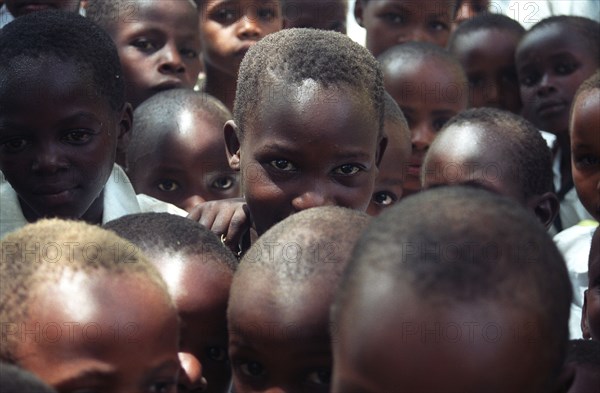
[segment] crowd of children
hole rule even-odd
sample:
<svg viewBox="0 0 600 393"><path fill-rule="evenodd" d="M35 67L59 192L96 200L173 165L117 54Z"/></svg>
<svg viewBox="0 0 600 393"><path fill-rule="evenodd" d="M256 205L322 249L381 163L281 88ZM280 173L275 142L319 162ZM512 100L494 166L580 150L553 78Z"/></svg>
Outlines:
<svg viewBox="0 0 600 393"><path fill-rule="evenodd" d="M486 12L489 1L330 0L0 0L0 7L15 18L0 29L0 388L9 392L219 392L600 392L600 24L589 18L566 15L549 16L527 29L509 16ZM366 32L365 47L345 36L348 9Z"/></svg>

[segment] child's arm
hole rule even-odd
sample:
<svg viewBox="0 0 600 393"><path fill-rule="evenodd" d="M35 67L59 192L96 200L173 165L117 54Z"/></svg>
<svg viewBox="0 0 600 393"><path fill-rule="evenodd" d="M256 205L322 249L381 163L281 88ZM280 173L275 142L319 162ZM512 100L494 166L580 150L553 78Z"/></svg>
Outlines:
<svg viewBox="0 0 600 393"><path fill-rule="evenodd" d="M248 208L245 202L244 198L233 198L221 200L211 201L198 204L190 212L187 217L196 221L221 237L225 245L231 249L236 255L240 250L240 243L246 234L248 234L252 224Z"/></svg>

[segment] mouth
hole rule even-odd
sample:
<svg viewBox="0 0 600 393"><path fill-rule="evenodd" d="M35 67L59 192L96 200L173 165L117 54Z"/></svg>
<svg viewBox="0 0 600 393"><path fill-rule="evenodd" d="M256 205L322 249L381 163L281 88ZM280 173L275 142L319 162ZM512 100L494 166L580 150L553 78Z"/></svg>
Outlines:
<svg viewBox="0 0 600 393"><path fill-rule="evenodd" d="M254 44L248 44L250 45L245 45L239 49L235 52L235 56L238 57L243 58L248 51L253 45Z"/></svg>
<svg viewBox="0 0 600 393"><path fill-rule="evenodd" d="M544 117L555 116L563 113L568 107L567 103L563 101L553 101L549 102L545 102L541 104L537 107L537 112L539 116Z"/></svg>
<svg viewBox="0 0 600 393"><path fill-rule="evenodd" d="M53 185L51 186L41 186L36 188L32 193L36 198L40 200L45 204L49 206L60 205L71 202L75 199L74 194L77 187L73 186L57 186Z"/></svg>
<svg viewBox="0 0 600 393"><path fill-rule="evenodd" d="M177 79L178 80L170 80L162 82L152 88L153 91L158 92L164 91L172 89L179 88L183 85L181 81Z"/></svg>
<svg viewBox="0 0 600 393"><path fill-rule="evenodd" d="M20 3L17 7L18 13L20 15L43 10L51 9L56 8L51 4L35 2L26 2L21 4Z"/></svg>

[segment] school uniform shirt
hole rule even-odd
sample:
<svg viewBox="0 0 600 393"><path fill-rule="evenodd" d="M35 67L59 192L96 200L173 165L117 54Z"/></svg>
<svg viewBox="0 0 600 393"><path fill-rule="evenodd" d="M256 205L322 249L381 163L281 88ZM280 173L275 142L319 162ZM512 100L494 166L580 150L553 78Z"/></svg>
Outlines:
<svg viewBox="0 0 600 393"><path fill-rule="evenodd" d="M113 220L125 215L146 212L166 212L182 216L187 216L187 212L173 205L143 194L136 194L127 176L120 166L115 164L112 172L104 188L103 215L102 224ZM0 184L0 239L7 234L24 226L28 223L21 209L17 194L1 173L2 177Z"/></svg>
<svg viewBox="0 0 600 393"><path fill-rule="evenodd" d="M7 9L6 4L4 4L0 9L0 29L13 20L14 18Z"/></svg>
<svg viewBox="0 0 600 393"><path fill-rule="evenodd" d="M573 289L573 297L571 305L571 311L569 323L570 339L578 339L582 338L581 321L584 292L588 287L588 262L591 245L592 237L598 223L590 220L586 220L561 232L553 238L556 245L565 260L570 279Z"/></svg>

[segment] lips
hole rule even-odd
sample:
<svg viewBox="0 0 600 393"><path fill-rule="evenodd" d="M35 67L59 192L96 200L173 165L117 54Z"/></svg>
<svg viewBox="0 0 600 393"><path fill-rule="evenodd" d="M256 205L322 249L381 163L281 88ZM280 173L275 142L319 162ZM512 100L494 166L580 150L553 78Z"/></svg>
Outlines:
<svg viewBox="0 0 600 393"><path fill-rule="evenodd" d="M417 153L412 155L408 163L407 169L407 173L409 176L420 177L420 175L422 164L423 158L423 154Z"/></svg>
<svg viewBox="0 0 600 393"><path fill-rule="evenodd" d="M74 200L75 189L78 187L70 185L59 185L53 184L51 185L46 185L38 186L32 190L32 195L37 199L41 200L45 204L49 206L55 205L59 205L71 202Z"/></svg>
<svg viewBox="0 0 600 393"><path fill-rule="evenodd" d="M570 106L565 101L559 100L555 100L553 101L548 101L540 103L537 107L536 110L539 116L544 117L553 116L563 114L566 109Z"/></svg>
<svg viewBox="0 0 600 393"><path fill-rule="evenodd" d="M155 91L156 92L158 92L172 89L179 88L183 85L182 84L181 80L177 79L172 79L174 80L170 80L164 81L156 85L151 89Z"/></svg>

